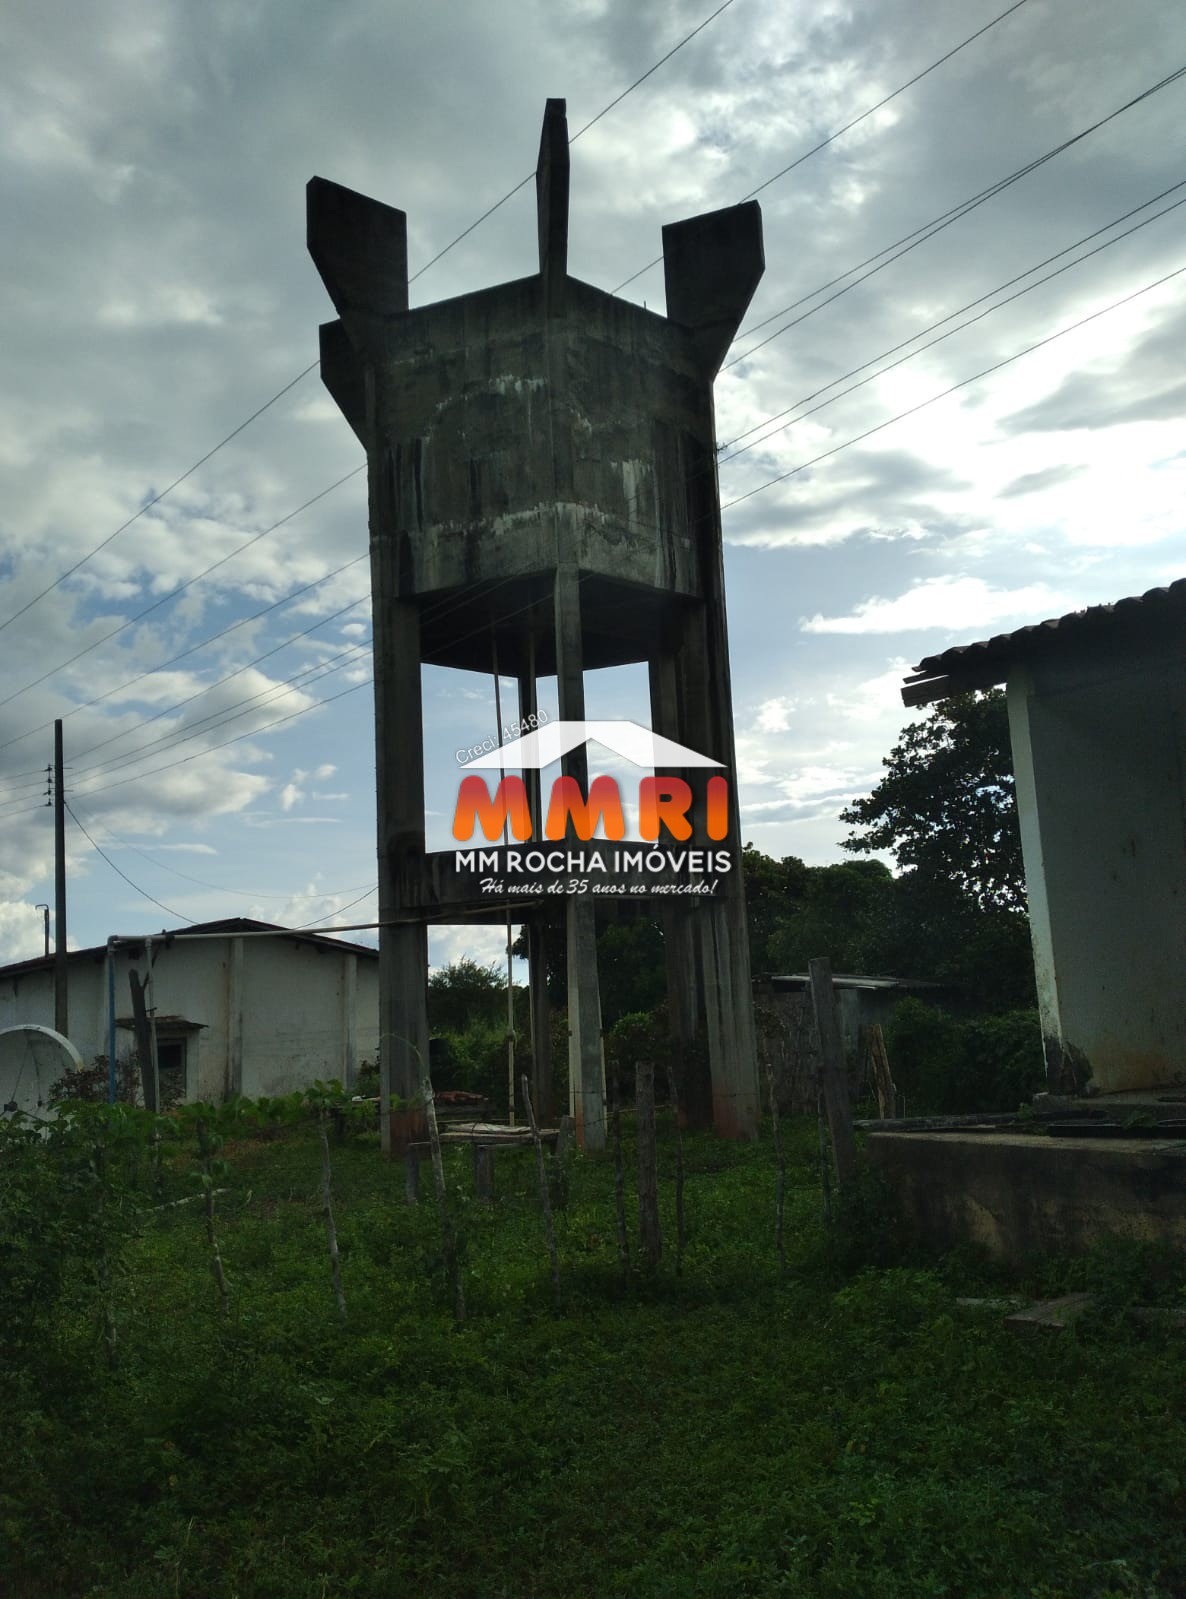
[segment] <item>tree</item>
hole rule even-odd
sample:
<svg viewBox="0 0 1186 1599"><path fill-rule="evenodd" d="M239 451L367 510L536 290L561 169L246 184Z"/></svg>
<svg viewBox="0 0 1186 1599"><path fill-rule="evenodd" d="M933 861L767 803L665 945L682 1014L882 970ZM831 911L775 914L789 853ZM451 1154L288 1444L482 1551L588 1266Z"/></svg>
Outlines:
<svg viewBox="0 0 1186 1599"><path fill-rule="evenodd" d="M783 914L771 935L768 946L777 970L786 973L806 971L811 959L826 955L836 972L885 973L895 965L883 931L892 918L888 905L895 891L894 880L888 868L880 861L856 861L805 869L801 893L783 906Z"/></svg>
<svg viewBox="0 0 1186 1599"><path fill-rule="evenodd" d="M486 966L464 956L444 967L434 970L428 978L428 1005L430 1025L435 1033L462 1033L475 1024L504 1022L506 1011L506 973L492 963Z"/></svg>
<svg viewBox="0 0 1186 1599"><path fill-rule="evenodd" d="M811 870L798 858L790 855L777 861L749 844L743 848L741 865L744 877L752 970L758 975L786 968L774 942L787 916L804 894Z"/></svg>
<svg viewBox="0 0 1186 1599"><path fill-rule="evenodd" d="M982 1009L1003 1010L1033 1005L1034 995L1025 892L1005 696L994 691L956 696L942 703L928 718L907 728L884 763L885 775L870 795L841 812L841 819L864 829L843 842L853 852L891 851L900 869L881 935L888 957L882 969L953 983Z"/></svg>
<svg viewBox="0 0 1186 1599"><path fill-rule="evenodd" d="M980 910L1024 911L1026 903L1005 695L997 688L982 694L968 693L947 699L924 721L909 726L884 763L886 774L873 792L841 813L841 820L865 828L844 841L843 848L855 852L892 851L900 867L940 885L947 884Z"/></svg>

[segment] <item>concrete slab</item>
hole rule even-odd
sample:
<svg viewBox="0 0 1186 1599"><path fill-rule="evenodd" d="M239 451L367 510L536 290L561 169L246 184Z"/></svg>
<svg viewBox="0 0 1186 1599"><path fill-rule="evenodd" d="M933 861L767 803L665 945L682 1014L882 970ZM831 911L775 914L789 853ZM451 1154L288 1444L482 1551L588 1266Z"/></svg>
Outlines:
<svg viewBox="0 0 1186 1599"><path fill-rule="evenodd" d="M1092 1296L1087 1293L1075 1293L1053 1299L1033 1303L1007 1316L1004 1323L1010 1330L1018 1332L1061 1330L1077 1319L1092 1304Z"/></svg>
<svg viewBox="0 0 1186 1599"><path fill-rule="evenodd" d="M884 1175L900 1200L907 1227L919 1241L944 1249L970 1243L982 1246L996 1258L1017 1262L1034 1253L1081 1253L1106 1236L1165 1242L1186 1248L1186 1142L1169 1140L1068 1138L1050 1139L1032 1133L872 1133L866 1141L865 1160Z"/></svg>

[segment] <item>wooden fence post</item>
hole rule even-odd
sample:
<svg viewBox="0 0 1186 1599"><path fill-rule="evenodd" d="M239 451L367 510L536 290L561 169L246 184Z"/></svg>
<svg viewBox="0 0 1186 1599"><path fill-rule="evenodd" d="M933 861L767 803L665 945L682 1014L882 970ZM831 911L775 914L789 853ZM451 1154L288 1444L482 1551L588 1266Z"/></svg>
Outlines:
<svg viewBox="0 0 1186 1599"><path fill-rule="evenodd" d="M531 1099L528 1077L523 1073L521 1080L524 1103L535 1149L540 1196L552 1281L554 1310L559 1313L561 1309L561 1290L557 1249L542 1142Z"/></svg>
<svg viewBox="0 0 1186 1599"><path fill-rule="evenodd" d="M138 973L134 970L129 970L129 979L134 1028L140 1065L141 1084L146 1109L154 1113L160 1110L159 1095L159 1081L151 1028L147 1013L144 989Z"/></svg>
<svg viewBox="0 0 1186 1599"><path fill-rule="evenodd" d="M810 960L809 966L812 1000L819 1046L822 1090L832 1144L837 1187L842 1186L852 1174L856 1161L856 1150L844 1057L836 1015L830 961L825 958Z"/></svg>
<svg viewBox="0 0 1186 1599"><path fill-rule="evenodd" d="M658 1182L654 1093L654 1063L640 1061L636 1068L636 1128L638 1152L638 1194L640 1235L643 1253L648 1269L656 1270L661 1256L661 1237L658 1204Z"/></svg>
<svg viewBox="0 0 1186 1599"><path fill-rule="evenodd" d="M869 1048L872 1077L881 1119L893 1119L896 1115L896 1089L893 1082L881 1025L873 1024L869 1030Z"/></svg>
<svg viewBox="0 0 1186 1599"><path fill-rule="evenodd" d="M614 1185L615 1213L620 1266L624 1277L628 1274L630 1263L628 1230L626 1221L623 1148L621 1130L621 1089L619 1068L615 1063L611 1073L611 1094L610 1131L614 1162Z"/></svg>
<svg viewBox="0 0 1186 1599"><path fill-rule="evenodd" d="M475 1191L478 1199L488 1203L493 1203L495 1195L494 1150L493 1145L474 1143L473 1148Z"/></svg>
<svg viewBox="0 0 1186 1599"><path fill-rule="evenodd" d="M465 1321L466 1309L455 1233L448 1213L447 1194L431 1076L422 1055L413 1045L413 1049L419 1062L421 1090L429 1137L434 1182L442 1241L442 1248L452 1293L454 1319L459 1325Z"/></svg>

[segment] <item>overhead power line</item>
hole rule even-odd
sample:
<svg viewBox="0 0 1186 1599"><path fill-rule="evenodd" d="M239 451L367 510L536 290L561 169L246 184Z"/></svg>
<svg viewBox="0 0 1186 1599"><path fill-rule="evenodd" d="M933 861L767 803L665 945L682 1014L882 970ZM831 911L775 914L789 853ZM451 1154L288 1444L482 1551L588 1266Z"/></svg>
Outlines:
<svg viewBox="0 0 1186 1599"><path fill-rule="evenodd" d="M1183 65L1092 124L973 196L909 233L861 263L806 294L751 328L748 332L755 332L838 283L844 286L723 365L723 371L741 363L774 340L942 231L1126 112L1186 75L1186 65ZM842 280L866 266L871 268L845 285Z"/></svg>
<svg viewBox="0 0 1186 1599"><path fill-rule="evenodd" d="M1186 199L1173 202L1126 230L1014 293L917 348L805 411L799 409L852 377L932 332L1064 256L1186 186L1183 179L1009 279L933 323L916 331L890 348L837 376L783 410L768 416L737 435L730 443L735 445L786 417L791 418L750 443L733 450L729 444L720 447L723 453L687 475L686 484L691 485L701 477L712 473L716 465L723 465L754 448L798 421L804 420L887 372L894 369L1044 284L1086 261L1186 203ZM635 515L639 502L637 493L627 503L623 516L637 526L652 526L638 521ZM622 531L629 531L624 522Z"/></svg>
<svg viewBox="0 0 1186 1599"><path fill-rule="evenodd" d="M64 802L64 808L100 858L139 896L163 910L169 915L192 926L200 925L195 919L169 907L144 889L117 865L94 838L79 818L68 802ZM376 884L345 905L303 924L299 924L288 931L308 930L341 915L378 891ZM296 898L301 896L292 895L281 898Z"/></svg>
<svg viewBox="0 0 1186 1599"><path fill-rule="evenodd" d="M320 363L315 361L296 376L202 456L89 551L61 573L48 585L0 623L0 632L25 614L70 576L76 572L123 532L164 499L292 389Z"/></svg>
<svg viewBox="0 0 1186 1599"><path fill-rule="evenodd" d="M248 616L239 618L218 631L199 640L169 658L63 713L63 721L112 697L149 677L161 673L209 645L279 609L369 558L369 554L365 553L333 569L321 577L302 586ZM0 744L1 751L53 726L51 720L27 730ZM14 777L27 775L19 772Z"/></svg>
<svg viewBox="0 0 1186 1599"><path fill-rule="evenodd" d="M367 596L358 597L348 605L291 635L267 651L194 694L146 717L97 744L92 745L78 753L78 760L133 733L159 719L180 709L267 658L278 653L362 602ZM241 619L207 638L199 641L160 666L139 674L121 687L126 687L164 669L170 665L241 626L273 610L335 576L340 572L369 558L365 555L334 569L323 578L302 587L250 617ZM438 622L465 605L471 592L483 588L487 597L516 580L513 574L488 585L473 581L454 592L446 600L426 607L422 618L424 622ZM0 793L0 805L25 791L39 790L44 780L44 768L38 768L10 774L0 782L17 785L6 794ZM288 687L294 686L313 673L329 674L321 670L329 664L325 660L305 668L300 672L237 704L251 704L259 700L273 697ZM98 703L119 690L114 688L74 709L79 710ZM157 742L162 742L180 732L186 733L177 743L185 742L188 737L199 735L182 729L175 729ZM13 744L44 728L34 728L7 742ZM368 641L357 646L353 653L362 654L372 647ZM221 715L224 724L237 718L224 714L230 708L224 707L216 715ZM104 762L83 770L97 770L112 763ZM16 781L22 778L33 778L31 782L20 784ZM16 808L23 811L28 806L24 804ZM117 765L131 764L122 759ZM0 809L0 817L8 813ZM335 655L330 661L341 658ZM51 721L43 726L53 726ZM211 718L202 718L203 723ZM1 750L8 745L0 745ZM197 724L188 724L192 728Z"/></svg>
<svg viewBox="0 0 1186 1599"><path fill-rule="evenodd" d="M320 365L319 358L307 366L133 514L9 616L0 622L0 632L23 616L170 494L237 437ZM571 137L569 143L573 143L624 100L706 27L733 4L735 0L725 0L720 6ZM414 282L532 180L534 170L411 276L409 283Z"/></svg>
<svg viewBox="0 0 1186 1599"><path fill-rule="evenodd" d="M0 709L92 652L174 599L200 581L286 524L366 469L366 463L363 463L242 544L96 640L64 661L49 669L37 678L0 700Z"/></svg>
<svg viewBox="0 0 1186 1599"><path fill-rule="evenodd" d="M96 852L114 872L140 896L162 909L169 915L192 925L196 925L196 920L167 906L136 884L106 853L91 835L72 809L68 801L63 801L66 811Z"/></svg>
<svg viewBox="0 0 1186 1599"><path fill-rule="evenodd" d="M324 661L314 663L292 677L268 687L194 721L166 731L157 737L114 759L100 761L77 769L77 777L104 775L136 765L150 752L163 753L229 724L278 699L360 662L370 651L369 641L366 645L353 646Z"/></svg>
<svg viewBox="0 0 1186 1599"><path fill-rule="evenodd" d="M1025 4L1028 0L1016 0L1016 2L888 94L797 157L744 196L741 203L754 197L820 152L955 56ZM611 292L616 294L657 265L662 264L663 256L659 255L618 284Z"/></svg>
<svg viewBox="0 0 1186 1599"><path fill-rule="evenodd" d="M287 901L300 896L292 892L280 893L244 890L210 882L182 872L155 858L145 850L111 833L109 829L103 828L103 832L107 846L127 849L157 868L181 880L212 891L252 900L269 899ZM352 885L348 888L306 895L310 898L336 898L341 894L357 893L368 885ZM90 826L94 829L98 825L90 818Z"/></svg>
<svg viewBox="0 0 1186 1599"><path fill-rule="evenodd" d="M955 56L1025 4L1026 0L1017 1L986 24L876 103L778 171L744 196L743 200L752 199L872 115Z"/></svg>
<svg viewBox="0 0 1186 1599"><path fill-rule="evenodd" d="M286 639L187 697L76 753L76 761L82 761L85 757L111 745L195 702L275 655L290 647L294 643L356 608L370 596L363 595L300 632ZM312 663L281 684L269 685L269 690L260 690L261 695L296 683L298 679L329 663L324 660ZM339 655L331 656L329 660L339 659L346 655L356 656L371 647L369 640L364 644L351 646Z"/></svg>
<svg viewBox="0 0 1186 1599"><path fill-rule="evenodd" d="M959 381L925 400L877 424L722 504L722 511L732 508L826 460L980 380L1179 277L1186 270L1183 266L1049 335ZM83 795L100 793L141 781L160 772L191 762L217 750L285 724L370 685L372 678L278 719L182 758L117 781L81 790ZM498 618L499 624L532 609L536 602L532 601ZM484 622L455 643L484 631L489 624Z"/></svg>
<svg viewBox="0 0 1186 1599"><path fill-rule="evenodd" d="M735 0L726 0L721 5L638 78L571 136L568 141L570 146L632 93L713 21L733 4ZM535 179L536 173L534 168L512 187L414 273L409 278L409 285L413 283L469 236L484 222Z"/></svg>
<svg viewBox="0 0 1186 1599"><path fill-rule="evenodd" d="M745 501L868 438L986 377L1150 292L1186 272L1184 265L1102 308L1000 360L828 450L721 504L722 512Z"/></svg>
<svg viewBox="0 0 1186 1599"><path fill-rule="evenodd" d="M364 602L370 595L361 595L339 610L321 618L310 626L291 635L260 655L191 695L162 709L101 741L78 752L75 760L80 760L100 749L131 735L142 728L181 709L268 658L278 653ZM331 675L326 669L332 661L339 660L348 666L351 657L360 657L372 648L371 640L367 640L325 660L314 662L297 673L235 704L248 705L274 697L288 688L299 685L312 675ZM423 622L438 622L467 604L469 592L483 587L487 597L506 585L517 581L513 574L488 585L473 581L450 595L449 599L426 607L422 617ZM187 724L185 728L173 729L148 745L140 746L146 750L174 738L179 732L185 736L176 739L177 744L187 741L190 736L199 736L201 725L217 716L223 720L217 725L223 725L237 718L226 714L233 707L225 707L196 723ZM39 790L44 780L44 768L37 768L30 771L12 774L7 778L0 778L0 782L15 783L17 778L30 777L35 781L14 787L8 795L0 794L0 804L26 790ZM178 660L231 631L242 623L236 623L209 638L201 641L171 659ZM97 771L110 765L121 766L129 764L136 758L133 752L115 763L105 762L95 763L82 771ZM324 581L367 557L363 556L336 569L318 582ZM276 604L281 604L318 585L314 583L303 587ZM172 662L165 662L162 666L140 674L132 683L163 669ZM105 695L86 703L93 704L109 696ZM23 738L37 730L32 729L18 737ZM265 607L265 612L276 607ZM255 617L242 620L255 620Z"/></svg>
<svg viewBox="0 0 1186 1599"><path fill-rule="evenodd" d="M371 685L373 677L271 722L245 732L182 758L117 781L79 790L83 796L98 794L139 782L158 773L191 763L205 755L286 724ZM500 625L535 608L537 601L533 600L495 619L494 626ZM452 642L459 643L486 631L491 624L486 621ZM436 664L429 657L424 664Z"/></svg>
<svg viewBox="0 0 1186 1599"><path fill-rule="evenodd" d="M812 393L736 436L718 458L722 466L766 442L777 434L971 326L1127 238L1185 204L1185 196L1075 258L918 347L798 415L791 415L830 389L901 350L1034 273L1172 193L1186 186L1185 178L1154 197L969 302L834 379ZM762 435L744 446L740 442L756 432ZM780 424L762 433L772 423Z"/></svg>
<svg viewBox="0 0 1186 1599"><path fill-rule="evenodd" d="M253 737L290 722L371 685L373 678L368 679L260 727L253 728L232 738L162 766L151 768L132 777L79 791L84 796L96 794L142 781L146 778L191 762L217 750Z"/></svg>

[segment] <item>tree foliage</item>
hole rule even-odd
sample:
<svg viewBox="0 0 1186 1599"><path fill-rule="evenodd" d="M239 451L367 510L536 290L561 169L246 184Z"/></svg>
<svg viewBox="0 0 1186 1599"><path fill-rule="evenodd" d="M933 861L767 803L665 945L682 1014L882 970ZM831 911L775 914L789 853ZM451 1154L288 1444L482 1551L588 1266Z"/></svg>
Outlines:
<svg viewBox="0 0 1186 1599"><path fill-rule="evenodd" d="M995 1011L1033 1006L1034 994L1025 893L1005 695L994 691L952 697L921 722L909 726L884 762L885 774L872 793L842 812L842 819L859 828L843 844L850 852L891 851L901 869L890 894L877 908L881 922L873 943L886 956L885 970L946 981L959 987L975 1007Z"/></svg>
<svg viewBox="0 0 1186 1599"><path fill-rule="evenodd" d="M946 700L925 720L908 726L884 763L885 775L870 795L841 812L841 819L862 829L845 840L844 847L852 852L891 851L901 868L952 890L980 911L1025 911L1025 893L1005 695L996 689L983 693L969 693Z"/></svg>

